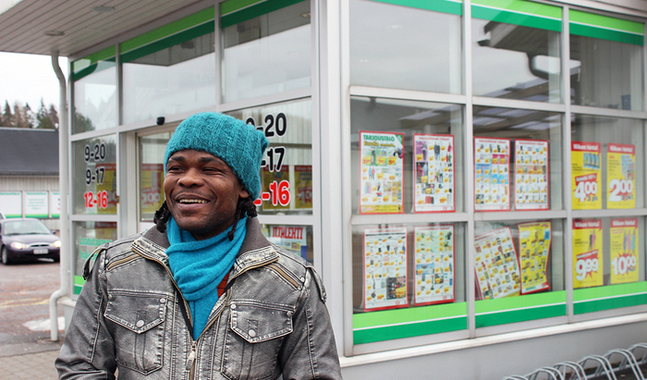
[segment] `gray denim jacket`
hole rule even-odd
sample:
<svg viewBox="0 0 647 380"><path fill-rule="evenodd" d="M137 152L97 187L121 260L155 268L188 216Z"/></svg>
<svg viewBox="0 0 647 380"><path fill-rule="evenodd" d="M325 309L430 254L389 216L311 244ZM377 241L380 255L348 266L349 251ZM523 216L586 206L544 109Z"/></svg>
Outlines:
<svg viewBox="0 0 647 380"><path fill-rule="evenodd" d="M257 220L249 217L245 240L229 276L228 289L218 300L201 335L193 340L190 310L173 279L165 252L169 245L166 235L153 228L142 234L119 240L100 248L92 270L86 263L87 280L77 301L72 320L56 364L60 379L114 379L116 371L119 379L275 379L283 375L283 379L341 379L340 367L330 320L325 304L325 291L318 276L310 265L299 257L271 244L262 234Z"/></svg>

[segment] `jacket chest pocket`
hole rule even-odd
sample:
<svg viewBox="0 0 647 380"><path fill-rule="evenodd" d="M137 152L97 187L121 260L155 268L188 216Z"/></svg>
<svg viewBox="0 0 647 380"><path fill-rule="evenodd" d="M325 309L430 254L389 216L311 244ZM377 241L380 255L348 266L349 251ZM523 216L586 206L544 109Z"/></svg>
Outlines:
<svg viewBox="0 0 647 380"><path fill-rule="evenodd" d="M293 306L261 303L257 301L240 300L231 302L230 309L230 322L227 330L223 361L223 373L231 379L262 379L274 377L280 372L277 364L277 360L284 337L293 332L292 317L294 310Z"/></svg>
<svg viewBox="0 0 647 380"><path fill-rule="evenodd" d="M113 330L117 363L120 365L143 374L148 374L161 368L163 362L164 340L165 335L164 324L168 299L160 295L142 294L128 294L110 293L104 316L117 325Z"/></svg>

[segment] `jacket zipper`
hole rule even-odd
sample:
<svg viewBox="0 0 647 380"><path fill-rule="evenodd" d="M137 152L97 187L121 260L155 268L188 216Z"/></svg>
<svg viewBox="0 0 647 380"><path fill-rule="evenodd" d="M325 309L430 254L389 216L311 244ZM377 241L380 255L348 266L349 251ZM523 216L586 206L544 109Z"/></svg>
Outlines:
<svg viewBox="0 0 647 380"><path fill-rule="evenodd" d="M115 261L109 264L110 265L106 267L106 271L108 271L112 269L117 266L127 262L136 259L137 257L141 257L136 253L134 254L121 259Z"/></svg>
<svg viewBox="0 0 647 380"><path fill-rule="evenodd" d="M283 269L281 266L275 263L271 264L267 267L276 272L288 281L295 289L299 289L299 285L298 282L287 273Z"/></svg>

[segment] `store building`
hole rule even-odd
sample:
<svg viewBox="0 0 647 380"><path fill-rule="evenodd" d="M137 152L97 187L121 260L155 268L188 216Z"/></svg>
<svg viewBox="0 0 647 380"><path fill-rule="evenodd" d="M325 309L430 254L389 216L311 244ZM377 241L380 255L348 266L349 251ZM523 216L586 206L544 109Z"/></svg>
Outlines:
<svg viewBox="0 0 647 380"><path fill-rule="evenodd" d="M69 56L70 66L67 88L69 126L62 135L68 156L61 174L69 203L62 196L62 226L70 256L63 260L62 304L69 316L82 283L82 262L102 243L149 228L162 199L164 146L181 120L198 111L220 111L261 127L270 141L265 162L259 220L272 240L313 262L323 277L345 379L495 379L647 340L647 281L645 271L646 164L645 29L647 2L634 0L599 1L453 0L358 0L172 1L142 2L112 1L105 4L53 1L43 10L33 0L24 0L0 15L0 50Z"/></svg>

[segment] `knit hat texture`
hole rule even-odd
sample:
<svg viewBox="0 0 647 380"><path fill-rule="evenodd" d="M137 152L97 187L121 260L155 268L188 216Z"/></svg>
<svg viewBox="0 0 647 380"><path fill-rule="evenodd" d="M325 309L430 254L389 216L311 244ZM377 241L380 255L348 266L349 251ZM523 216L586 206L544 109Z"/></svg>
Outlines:
<svg viewBox="0 0 647 380"><path fill-rule="evenodd" d="M269 143L263 132L255 129L255 127L230 116L211 112L206 112L193 115L186 119L177 127L166 148L164 163L164 172L166 172L168 160L173 153L183 150L194 150L207 152L221 159L229 166L253 199L257 199L261 191L260 172L260 166L264 152Z"/></svg>

